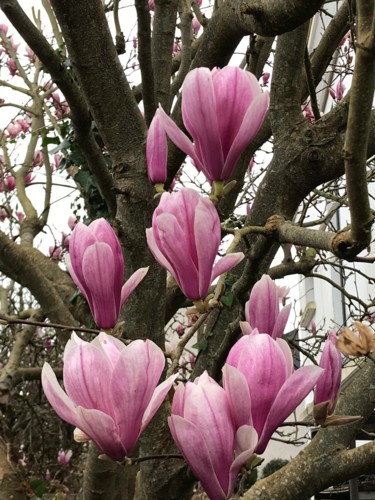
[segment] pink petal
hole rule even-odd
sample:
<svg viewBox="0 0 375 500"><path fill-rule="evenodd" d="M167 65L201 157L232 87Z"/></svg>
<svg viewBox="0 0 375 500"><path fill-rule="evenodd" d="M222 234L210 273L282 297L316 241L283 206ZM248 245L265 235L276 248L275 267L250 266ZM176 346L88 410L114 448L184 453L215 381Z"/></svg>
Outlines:
<svg viewBox="0 0 375 500"><path fill-rule="evenodd" d="M248 146L255 137L263 123L266 114L268 109L269 101L269 97L268 93L263 93L256 97L248 108L240 128L232 144L229 152L226 158L223 170L223 179L230 177L237 162L244 149Z"/></svg>
<svg viewBox="0 0 375 500"><path fill-rule="evenodd" d="M148 272L149 267L145 267L139 269L132 274L122 287L120 309L129 296L144 278Z"/></svg>
<svg viewBox="0 0 375 500"><path fill-rule="evenodd" d="M240 427L237 431L236 436L236 457L231 466L230 471L230 479L228 491L228 496L233 492L237 479L239 473L244 464L250 459L253 454L258 442L258 436L256 430L251 426L245 425Z"/></svg>
<svg viewBox="0 0 375 500"><path fill-rule="evenodd" d="M186 154L190 156L199 166L201 161L197 158L193 144L190 140L178 127L175 123L164 111L160 106L159 109L159 116L160 122L172 142L180 149Z"/></svg>
<svg viewBox="0 0 375 500"><path fill-rule="evenodd" d="M104 329L111 328L116 324L118 317L120 304L121 290L116 288L115 284L117 280L115 279L116 275L120 270L115 266L112 250L107 243L97 242L86 250L82 263L82 270L87 287L90 289L91 295L90 307L97 325Z"/></svg>
<svg viewBox="0 0 375 500"><path fill-rule="evenodd" d="M97 446L107 455L114 460L122 461L128 452L121 442L118 435L116 424L110 416L95 409L88 410L78 406L77 411L80 417L80 429L92 439Z"/></svg>
<svg viewBox="0 0 375 500"><path fill-rule="evenodd" d="M217 119L215 98L211 72L208 68L197 68L190 72L185 80L182 92L182 114L184 123L188 131L194 140L197 153L202 165L202 170L210 179L217 180L221 180L224 161Z"/></svg>
<svg viewBox="0 0 375 500"><path fill-rule="evenodd" d="M114 337L103 332L102 332L90 343L99 348L103 353L109 360L113 368L115 366L119 358L121 351L126 347L124 343L120 340Z"/></svg>
<svg viewBox="0 0 375 500"><path fill-rule="evenodd" d="M265 334L256 334L258 335L244 336L239 340L247 340L243 347L237 368L245 375L250 390L253 424L259 435L275 398L286 379L287 373L286 363L283 351L269 335Z"/></svg>
<svg viewBox="0 0 375 500"><path fill-rule="evenodd" d="M224 273L229 271L243 260L245 256L241 251L236 253L232 253L225 256L220 259L215 265L212 272L211 278L211 282L215 280L219 276Z"/></svg>
<svg viewBox="0 0 375 500"><path fill-rule="evenodd" d="M73 402L62 389L57 380L56 376L51 367L48 363L44 363L42 371L42 384L45 395L51 405L60 418L69 423L79 428L80 420L79 415L77 415L76 408Z"/></svg>
<svg viewBox="0 0 375 500"><path fill-rule="evenodd" d="M146 427L153 417L163 402L167 394L175 381L179 375L178 373L169 377L164 382L157 386L147 407L143 416L142 426L141 431Z"/></svg>
<svg viewBox="0 0 375 500"><path fill-rule="evenodd" d="M112 374L112 368L108 358L104 353L93 344L84 342L84 344L78 344L75 349L69 349L64 355L64 384L67 394L75 404L88 409L97 409L109 414L113 414L108 393L108 389Z"/></svg>
<svg viewBox="0 0 375 500"><path fill-rule="evenodd" d="M262 333L266 333L271 335L279 312L279 300L277 287L270 277L267 275L263 275L261 279L255 284L250 295L249 301L245 305L245 316L247 321L251 326L252 328L256 328Z"/></svg>
<svg viewBox="0 0 375 500"><path fill-rule="evenodd" d="M167 157L168 153L167 146L167 138L166 133L160 121L160 111L157 110L151 123L148 132L146 146L146 151L148 171L148 175L150 182L154 184L159 183L165 184L167 176Z"/></svg>
<svg viewBox="0 0 375 500"><path fill-rule="evenodd" d="M270 409L261 434L258 445L256 449L256 453L263 453L273 433L277 428L297 407L314 387L322 372L321 368L317 366L309 366L298 369L290 376L281 388Z"/></svg>
<svg viewBox="0 0 375 500"><path fill-rule="evenodd" d="M250 325L247 321L240 321L240 327L243 335L249 335L251 334L253 330Z"/></svg>
<svg viewBox="0 0 375 500"><path fill-rule="evenodd" d="M146 237L148 246L150 251L155 259L164 269L168 270L177 282L177 275L175 272L173 267L160 250L156 242L155 236L152 228L146 228Z"/></svg>
<svg viewBox="0 0 375 500"><path fill-rule="evenodd" d="M204 489L211 500L226 500L227 496L223 490L217 478L215 470L212 463L210 451L205 442L204 436L197 426L181 417L173 414L168 420L169 427L174 440L188 463L194 474L200 481Z"/></svg>
<svg viewBox="0 0 375 500"><path fill-rule="evenodd" d="M220 220L215 208L211 201L209 207L203 202L197 205L195 213L194 228L194 236L196 247L198 266L199 292L200 297L203 298L207 295L212 280L211 278L214 261L218 251L221 239L221 233Z"/></svg>
<svg viewBox="0 0 375 500"><path fill-rule="evenodd" d="M121 440L128 452L133 448L139 436L141 429L143 416L148 406L159 380L165 364L164 356L161 350L152 342L148 341L136 340L129 345L122 351L119 359L115 367L111 381L110 390L116 423L117 423Z"/></svg>
<svg viewBox="0 0 375 500"><path fill-rule="evenodd" d="M336 335L334 332L330 332L326 341L319 364L324 370L317 383L316 387L314 401L317 404L327 401L331 401L328 407L328 415L333 412L337 399L340 388L341 382L342 363L341 354L336 347Z"/></svg>
<svg viewBox="0 0 375 500"><path fill-rule="evenodd" d="M282 308L277 317L272 331L272 336L274 339L279 338L281 338L284 332L289 316L291 308L291 304L288 304L288 305Z"/></svg>
<svg viewBox="0 0 375 500"><path fill-rule="evenodd" d="M216 99L216 113L218 121L224 157L228 155L231 146L240 128L247 110L252 100L257 95L261 93L261 89L257 80L253 75L236 67L227 66L222 69L214 76L213 81ZM247 77L251 75L251 80ZM253 81L254 85L250 85Z"/></svg>
<svg viewBox="0 0 375 500"><path fill-rule="evenodd" d="M232 413L232 417L236 427L237 428L243 425L252 425L251 405L251 401L248 384L245 377L241 371L234 367L227 364L225 364L222 370L223 374L223 385L229 401L230 403Z"/></svg>

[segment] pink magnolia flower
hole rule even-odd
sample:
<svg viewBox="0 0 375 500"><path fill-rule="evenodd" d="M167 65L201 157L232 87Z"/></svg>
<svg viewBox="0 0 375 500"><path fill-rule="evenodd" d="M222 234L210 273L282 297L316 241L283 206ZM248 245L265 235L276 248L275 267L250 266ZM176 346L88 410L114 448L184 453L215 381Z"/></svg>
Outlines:
<svg viewBox="0 0 375 500"><path fill-rule="evenodd" d="M104 218L92 222L88 227L81 223L76 225L69 242L69 252L70 258L66 257L67 268L73 280L87 300L96 323L101 328L106 329L111 328L116 324L122 306L129 296L146 275L148 268L142 268L138 270L122 286L124 274L124 261L121 247L117 237L111 226Z"/></svg>
<svg viewBox="0 0 375 500"><path fill-rule="evenodd" d="M28 132L30 128L31 124L30 122L24 119L17 119L16 122L19 126L22 132Z"/></svg>
<svg viewBox="0 0 375 500"><path fill-rule="evenodd" d="M306 103L302 105L302 110L305 117L310 123L314 123L315 122L315 118L311 107L310 103Z"/></svg>
<svg viewBox="0 0 375 500"><path fill-rule="evenodd" d="M61 247L51 246L49 248L49 254L52 260L57 261L58 261L61 259L62 249Z"/></svg>
<svg viewBox="0 0 375 500"><path fill-rule="evenodd" d="M137 47L137 42L138 44L137 37L135 36L133 36L133 48L136 49Z"/></svg>
<svg viewBox="0 0 375 500"><path fill-rule="evenodd" d="M42 372L42 384L46 397L60 418L77 427L79 436L85 436L92 440L104 453L114 460L121 460L130 453L142 433L162 403L177 376L173 375L158 386L157 385L164 368L165 362L162 350L151 341L136 340L127 346L114 337L101 333L90 343L83 341L74 333L64 349L64 384L66 393L62 390L50 365L45 362Z"/></svg>
<svg viewBox="0 0 375 500"><path fill-rule="evenodd" d="M147 241L150 251L161 266L168 270L174 278L185 295L195 301L206 297L211 283L221 274L230 270L242 260L244 256L243 252L230 254L222 258L214 265L221 239L221 230L219 217L213 203L207 198L202 198L199 193L191 189L183 188L179 192L169 193L163 193L159 205L154 212L152 222L152 227L146 230Z"/></svg>
<svg viewBox="0 0 375 500"><path fill-rule="evenodd" d="M36 55L32 49L31 49L27 44L25 48L26 52L26 56L32 64L33 63L36 61Z"/></svg>
<svg viewBox="0 0 375 500"><path fill-rule="evenodd" d="M8 31L8 26L6 24L2 23L0 25L0 31L2 31L6 36Z"/></svg>
<svg viewBox="0 0 375 500"><path fill-rule="evenodd" d="M15 76L18 74L18 70L15 62L14 59L10 58L9 58L7 62L8 69L11 76Z"/></svg>
<svg viewBox="0 0 375 500"><path fill-rule="evenodd" d="M57 460L63 467L68 467L69 465L70 460L73 454L73 451L69 449L69 450L66 451L61 449L58 453Z"/></svg>
<svg viewBox="0 0 375 500"><path fill-rule="evenodd" d="M168 154L167 145L167 137L163 127L162 126L160 120L160 110L157 110L150 125L147 137L146 150L148 174L148 178L152 184L164 184L167 178L167 158Z"/></svg>
<svg viewBox="0 0 375 500"><path fill-rule="evenodd" d="M182 91L182 115L185 127L193 139L194 145L160 107L162 123L169 137L178 147L192 158L197 168L202 171L210 182L214 181L227 180L232 174L240 156L248 144L254 139L262 124L267 111L269 98L268 93L263 93L257 80L252 74L235 67L228 66L220 70L216 69L211 71L207 68L200 68L192 70L186 77Z"/></svg>
<svg viewBox="0 0 375 500"><path fill-rule="evenodd" d="M10 217L8 211L3 208L0 208L0 222L4 222L5 220L6 219Z"/></svg>
<svg viewBox="0 0 375 500"><path fill-rule="evenodd" d="M254 285L249 299L245 305L245 314L246 322L241 322L241 327L242 331L245 335L249 334L256 328L259 332L268 334L275 338L282 336L290 313L291 303L280 310L279 299L279 288L268 275L263 275L261 279Z"/></svg>
<svg viewBox="0 0 375 500"><path fill-rule="evenodd" d="M155 5L154 0L148 0L148 6L150 11L154 11L155 7Z"/></svg>
<svg viewBox="0 0 375 500"><path fill-rule="evenodd" d="M52 162L51 164L51 168L54 169L58 169L60 165L62 160L62 156L58 154L54 154L53 158L54 158L53 164Z"/></svg>
<svg viewBox="0 0 375 500"><path fill-rule="evenodd" d="M183 336L185 332L185 327L183 325L179 324L176 329L176 331L179 337Z"/></svg>
<svg viewBox="0 0 375 500"><path fill-rule="evenodd" d="M194 34L194 35L198 35L199 31L200 31L201 25L199 21L195 15L192 20L192 30Z"/></svg>
<svg viewBox="0 0 375 500"><path fill-rule="evenodd" d="M332 329L328 334L319 364L324 370L316 385L314 401L315 405L329 401L327 412L328 416L333 413L337 400L341 383L342 363L341 354L336 345L336 334Z"/></svg>
<svg viewBox="0 0 375 500"><path fill-rule="evenodd" d="M4 178L4 185L7 191L13 191L16 187L16 182L14 176L8 176Z"/></svg>
<svg viewBox="0 0 375 500"><path fill-rule="evenodd" d="M21 221L25 218L25 214L21 211L17 211L16 214L19 221L19 222L23 222Z"/></svg>
<svg viewBox="0 0 375 500"><path fill-rule="evenodd" d="M8 137L15 138L19 135L22 130L22 129L21 125L17 122L17 123L12 122L7 126L6 131Z"/></svg>
<svg viewBox="0 0 375 500"><path fill-rule="evenodd" d="M336 96L336 100L341 100L344 96L344 94L346 87L341 78L340 78L336 85L336 90L335 92Z"/></svg>
<svg viewBox="0 0 375 500"><path fill-rule="evenodd" d="M243 336L232 348L227 358L223 373L223 384L230 400L236 425L253 425L258 434L259 440L255 453L263 453L273 433L303 400L316 384L323 370L317 366L305 366L293 372L293 359L291 351L287 343L280 338L274 339L269 334L261 334L255 329L252 334Z"/></svg>
<svg viewBox="0 0 375 500"><path fill-rule="evenodd" d="M31 173L33 172L28 172L30 173L26 174L25 178L24 178L26 186L27 185L29 185L35 178L35 174Z"/></svg>
<svg viewBox="0 0 375 500"><path fill-rule="evenodd" d="M33 167L42 166L44 165L44 158L43 153L41 150L37 150L34 152L32 164Z"/></svg>
<svg viewBox="0 0 375 500"><path fill-rule="evenodd" d="M224 500L230 497L234 489L238 473L253 453L257 443L257 435L253 427L246 425L237 426L233 419L229 402L226 392L205 372L194 381L179 385L174 396L171 411L172 415L168 420L169 425L173 438L196 477L200 480L202 486L211 500Z"/></svg>
<svg viewBox="0 0 375 500"><path fill-rule="evenodd" d="M265 87L267 85L270 78L270 73L268 72L264 72L262 76L262 82Z"/></svg>

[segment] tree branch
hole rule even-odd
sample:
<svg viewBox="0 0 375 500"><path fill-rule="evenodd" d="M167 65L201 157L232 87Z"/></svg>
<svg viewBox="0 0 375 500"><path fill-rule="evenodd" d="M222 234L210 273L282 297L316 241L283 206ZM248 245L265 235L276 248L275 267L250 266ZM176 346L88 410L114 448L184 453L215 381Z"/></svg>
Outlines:
<svg viewBox="0 0 375 500"><path fill-rule="evenodd" d="M347 244L355 250L357 254L369 245L371 238L371 229L374 219L371 214L368 194L366 165L371 114L375 85L375 20L374 3L362 0L358 0L357 4L358 20L358 39L355 66L351 90L347 130L344 148L345 168L349 206L351 217L351 229L348 235Z"/></svg>

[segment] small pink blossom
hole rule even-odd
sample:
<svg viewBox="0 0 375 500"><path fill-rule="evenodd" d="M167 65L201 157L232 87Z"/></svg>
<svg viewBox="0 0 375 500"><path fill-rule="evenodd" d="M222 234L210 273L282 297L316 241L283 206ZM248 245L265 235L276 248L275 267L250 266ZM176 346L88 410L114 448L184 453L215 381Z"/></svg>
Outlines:
<svg viewBox="0 0 375 500"><path fill-rule="evenodd" d="M265 87L267 85L270 78L270 73L268 72L264 72L262 76L262 82Z"/></svg>
<svg viewBox="0 0 375 500"><path fill-rule="evenodd" d="M28 172L30 173L26 174L25 178L24 178L26 186L27 185L29 185L35 178L35 174L31 173L33 172Z"/></svg>
<svg viewBox="0 0 375 500"><path fill-rule="evenodd" d="M64 467L68 467L69 465L69 463L73 454L72 450L66 450L68 451L61 450L58 452L57 461Z"/></svg>
<svg viewBox="0 0 375 500"><path fill-rule="evenodd" d="M16 122L20 128L22 132L28 132L30 128L30 124L31 125L29 121L25 119L17 119Z"/></svg>
<svg viewBox="0 0 375 500"><path fill-rule="evenodd" d="M133 48L136 49L137 47L137 38L135 35L133 38Z"/></svg>
<svg viewBox="0 0 375 500"><path fill-rule="evenodd" d="M6 130L7 136L11 138L15 138L19 135L22 130L22 128L20 124L19 123L12 122L7 126Z"/></svg>
<svg viewBox="0 0 375 500"><path fill-rule="evenodd" d="M201 28L201 25L198 19L194 16L192 20L192 30L195 36L197 36Z"/></svg>
<svg viewBox="0 0 375 500"><path fill-rule="evenodd" d="M8 176L4 178L4 183L5 189L9 191L13 191L16 187L16 182L14 176Z"/></svg>
<svg viewBox="0 0 375 500"><path fill-rule="evenodd" d="M0 31L2 31L6 36L8 31L8 26L6 24L2 23L0 23Z"/></svg>
<svg viewBox="0 0 375 500"><path fill-rule="evenodd" d="M10 73L11 76L16 76L18 73L17 67L15 61L11 58L9 58L7 62L8 69Z"/></svg>
<svg viewBox="0 0 375 500"><path fill-rule="evenodd" d="M178 335L178 336L182 337L185 331L185 327L181 324L177 326L176 331Z"/></svg>
<svg viewBox="0 0 375 500"><path fill-rule="evenodd" d="M37 150L34 152L32 166L35 167L40 167L44 165L44 158L43 153L41 150Z"/></svg>
<svg viewBox="0 0 375 500"><path fill-rule="evenodd" d="M9 218L9 214L8 211L3 208L0 208L0 222L4 222L5 220L5 219Z"/></svg>

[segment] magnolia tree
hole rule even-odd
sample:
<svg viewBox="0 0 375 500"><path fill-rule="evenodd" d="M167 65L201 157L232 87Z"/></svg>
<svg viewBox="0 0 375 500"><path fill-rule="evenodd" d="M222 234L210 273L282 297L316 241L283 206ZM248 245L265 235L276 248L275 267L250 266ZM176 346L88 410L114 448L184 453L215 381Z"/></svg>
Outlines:
<svg viewBox="0 0 375 500"><path fill-rule="evenodd" d="M369 249L373 217L368 186L372 182L375 126L372 105L375 82L375 7L373 1L341 2L333 8L322 1L219 1L212 5L199 1L136 0L133 6L117 0L43 0L26 13L16 0L0 0L3 17L0 27L0 108L9 119L0 132L0 270L1 274L0 461L1 499L76 494L77 498L130 499L184 499L208 497L217 500L243 495L244 499L304 499L332 485L374 470L375 454L373 443L349 448L373 410L374 340L370 326L372 297L361 297L346 290L345 277L373 282L356 264L374 262ZM338 286L352 317L348 325L329 331L311 326L309 341L284 336L292 304L287 291L272 281L291 275L316 276L327 265L346 272ZM249 484L273 435L312 390L314 401L311 417L303 425L314 425L319 431L303 452L272 475ZM62 219L51 215L51 204L67 186L73 191L71 211L61 208L71 233L57 234ZM339 395L344 358L358 364L344 393ZM322 19L322 33L310 52L314 20ZM348 213L347 228L336 227L337 213ZM296 369L293 358L300 351L305 365ZM53 242L48 251L45 242L52 234Z"/></svg>

